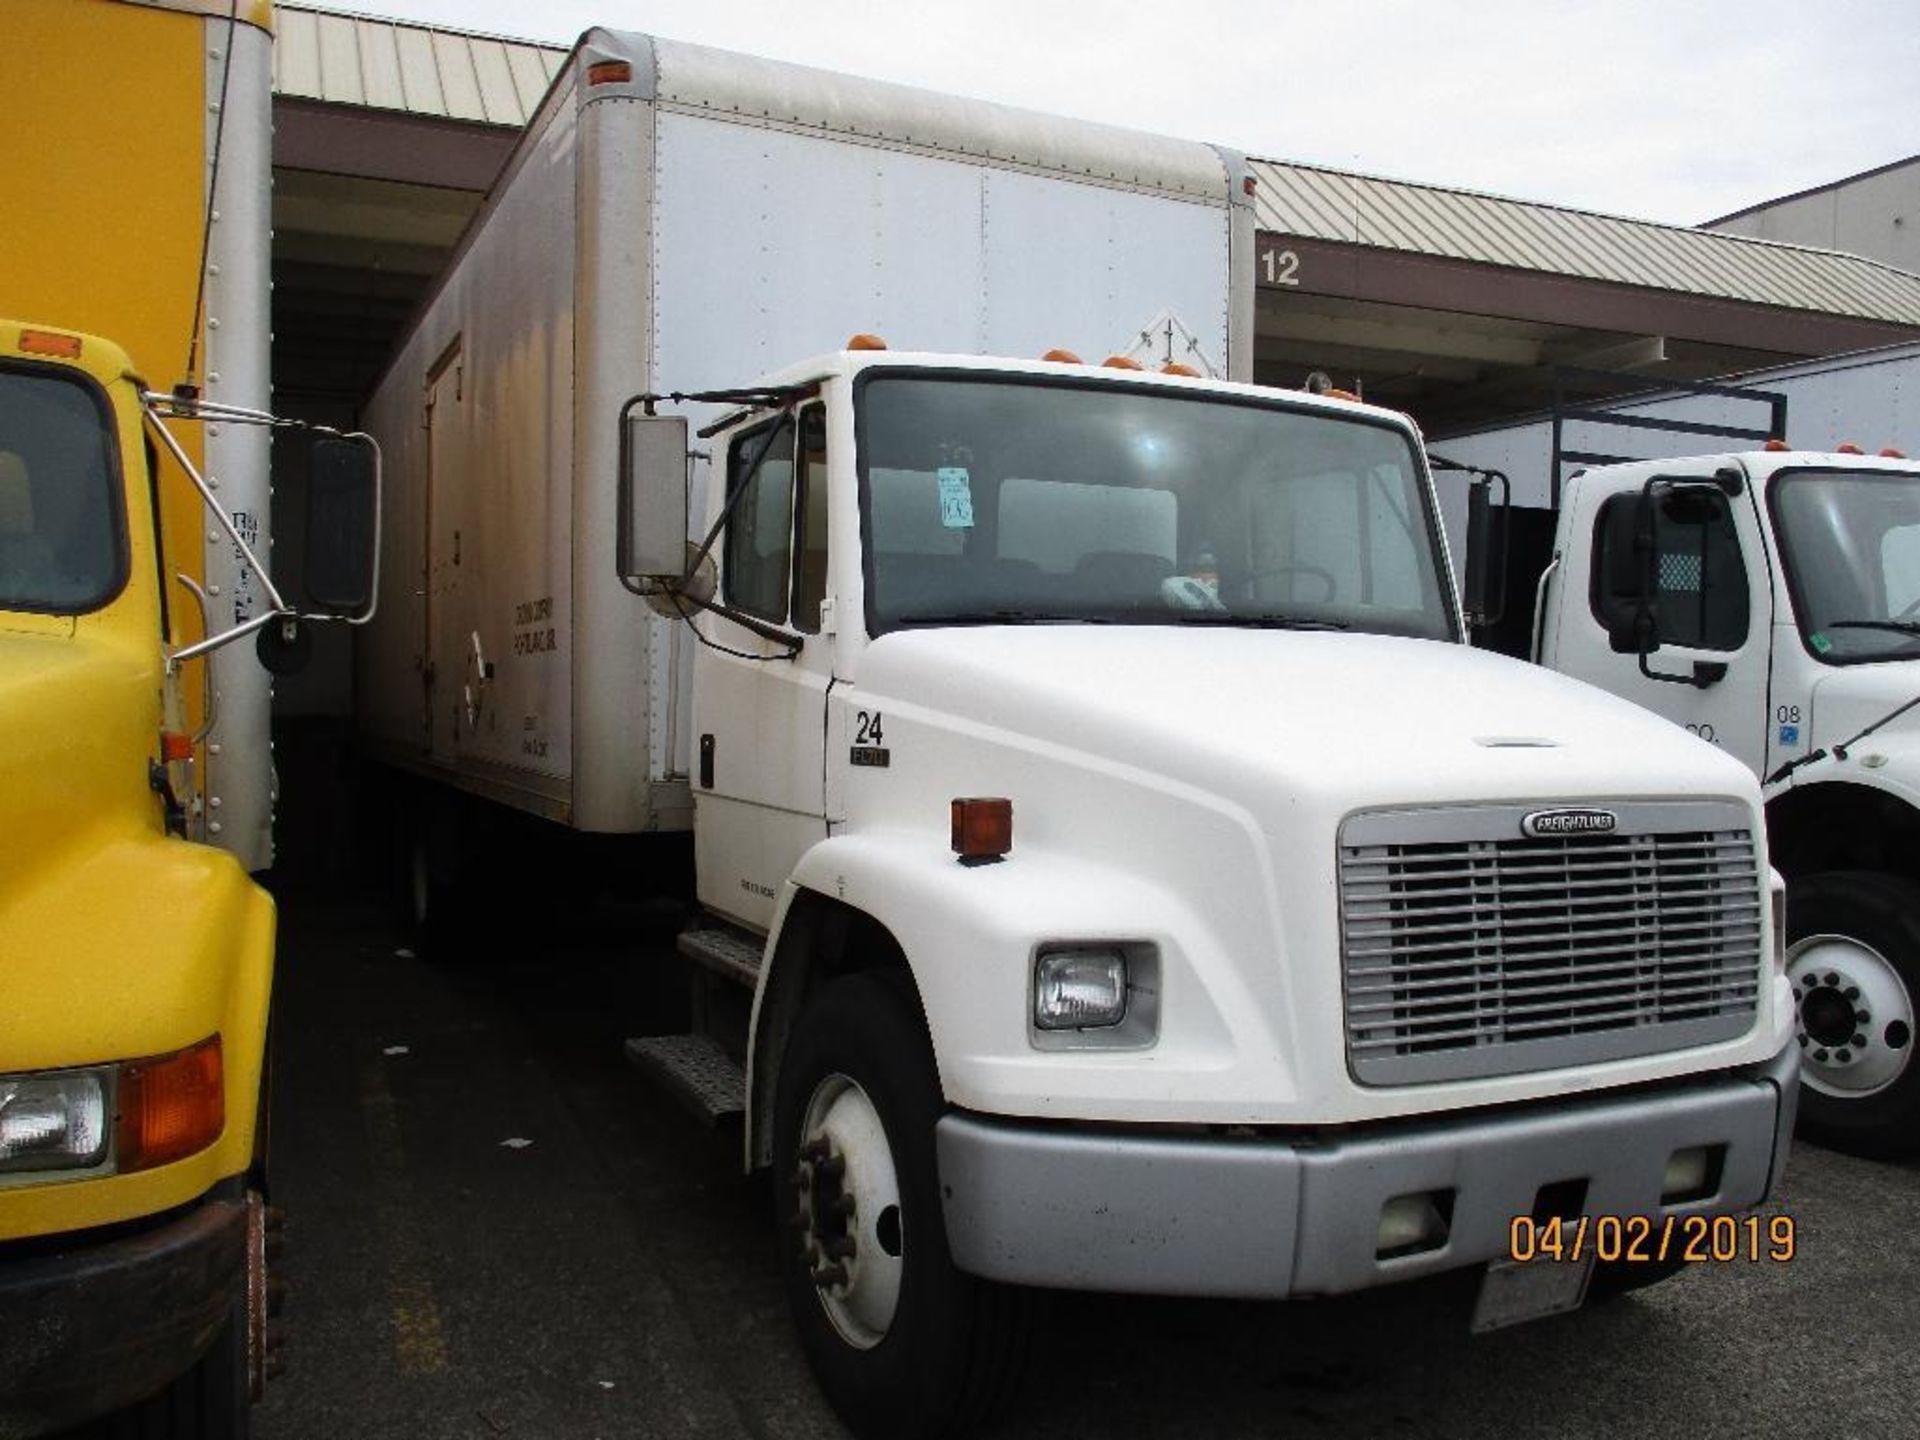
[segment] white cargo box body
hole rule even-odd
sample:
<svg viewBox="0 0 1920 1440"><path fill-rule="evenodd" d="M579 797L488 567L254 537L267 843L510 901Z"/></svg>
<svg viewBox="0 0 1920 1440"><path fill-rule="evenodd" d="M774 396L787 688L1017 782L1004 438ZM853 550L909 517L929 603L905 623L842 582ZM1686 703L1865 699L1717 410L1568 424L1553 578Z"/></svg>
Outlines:
<svg viewBox="0 0 1920 1440"><path fill-rule="evenodd" d="M596 30L582 38L375 395L366 422L386 450L386 504L379 617L359 648L359 709L369 746L382 757L586 831L628 832L688 826L689 636L623 589L614 572L617 416L638 392L735 388L868 331L903 349L1033 357L1060 346L1096 359L1118 350L1247 379L1252 366L1252 215L1241 157L1207 147L637 36ZM696 428L721 412L690 406Z"/></svg>
<svg viewBox="0 0 1920 1440"><path fill-rule="evenodd" d="M1795 449L1821 451L1856 442L1870 454L1887 445L1920 455L1920 345L1905 344L1722 377L1716 384L1785 397L1787 404L1787 440ZM1431 441L1434 454L1464 463L1502 471L1510 478L1514 505L1542 508L1552 505L1553 429L1551 417L1534 417ZM1758 449L1765 439L1621 425L1571 418L1563 424L1563 448L1647 460ZM1770 407L1757 399L1672 389L1595 407L1631 420L1767 430ZM1453 554L1464 555L1465 488L1441 477L1442 512Z"/></svg>

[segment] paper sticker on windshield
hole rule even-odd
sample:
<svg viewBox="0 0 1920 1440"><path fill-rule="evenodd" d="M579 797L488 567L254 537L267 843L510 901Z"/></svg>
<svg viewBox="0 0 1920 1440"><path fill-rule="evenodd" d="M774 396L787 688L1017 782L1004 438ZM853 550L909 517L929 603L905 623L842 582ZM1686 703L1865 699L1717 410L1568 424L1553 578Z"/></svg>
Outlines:
<svg viewBox="0 0 1920 1440"><path fill-rule="evenodd" d="M942 526L949 529L969 529L974 525L969 472L965 467L940 467L937 472Z"/></svg>

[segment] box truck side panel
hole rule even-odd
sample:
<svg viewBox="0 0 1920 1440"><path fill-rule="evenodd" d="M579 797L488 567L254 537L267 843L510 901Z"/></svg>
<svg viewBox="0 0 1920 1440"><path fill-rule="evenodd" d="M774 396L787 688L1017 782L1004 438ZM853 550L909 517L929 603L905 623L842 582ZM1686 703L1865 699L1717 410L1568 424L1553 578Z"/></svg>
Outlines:
<svg viewBox="0 0 1920 1440"><path fill-rule="evenodd" d="M388 447L388 533L382 574L384 622L365 638L370 683L363 687L368 729L391 758L454 768L524 807L565 819L572 777L571 615L574 340L574 126L546 126L409 339L368 411L370 425Z"/></svg>

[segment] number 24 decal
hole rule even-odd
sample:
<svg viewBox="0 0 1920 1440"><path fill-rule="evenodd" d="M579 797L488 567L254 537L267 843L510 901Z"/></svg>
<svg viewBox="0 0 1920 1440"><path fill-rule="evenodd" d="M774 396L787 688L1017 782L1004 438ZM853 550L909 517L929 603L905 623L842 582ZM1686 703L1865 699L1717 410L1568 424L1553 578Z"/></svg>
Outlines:
<svg viewBox="0 0 1920 1440"><path fill-rule="evenodd" d="M877 746L883 744L882 716L880 712L869 712L862 710L856 713L856 730L853 744L857 746Z"/></svg>

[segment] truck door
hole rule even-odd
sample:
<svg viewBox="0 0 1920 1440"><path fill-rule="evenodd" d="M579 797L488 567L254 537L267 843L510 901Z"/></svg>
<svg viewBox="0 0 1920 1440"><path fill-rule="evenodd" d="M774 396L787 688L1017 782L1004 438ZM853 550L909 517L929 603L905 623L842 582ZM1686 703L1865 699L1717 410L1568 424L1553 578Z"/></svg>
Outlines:
<svg viewBox="0 0 1920 1440"><path fill-rule="evenodd" d="M826 836L824 777L826 693L831 680L831 648L819 634L828 563L827 430L824 404L813 402L733 434L715 477L726 495L741 492L718 544L721 601L767 626L792 633L801 645L797 651L709 611L696 620L704 641L695 659L693 760L699 899L709 908L761 930L770 927L780 886L808 847Z"/></svg>
<svg viewBox="0 0 1920 1440"><path fill-rule="evenodd" d="M1541 663L1600 686L1668 717L1759 771L1766 757L1770 621L1769 571L1750 484L1734 497L1713 486L1714 462L1663 462L1656 470L1636 470L1623 477L1582 477L1569 487L1561 553L1564 575L1554 582L1554 598L1542 629ZM1635 512L1647 480L1655 474L1697 484L1658 488L1654 504L1654 602L1656 650L1646 657L1614 650L1609 632L1630 623L1642 593L1645 557L1634 549ZM1693 683L1697 664L1725 667L1724 674L1704 685Z"/></svg>
<svg viewBox="0 0 1920 1440"><path fill-rule="evenodd" d="M428 452L425 510L424 603L422 675L426 742L430 754L436 761L451 762L460 737L464 655L459 643L462 544L459 487L459 447L462 436L463 370L458 344L446 351L429 374L425 406Z"/></svg>

